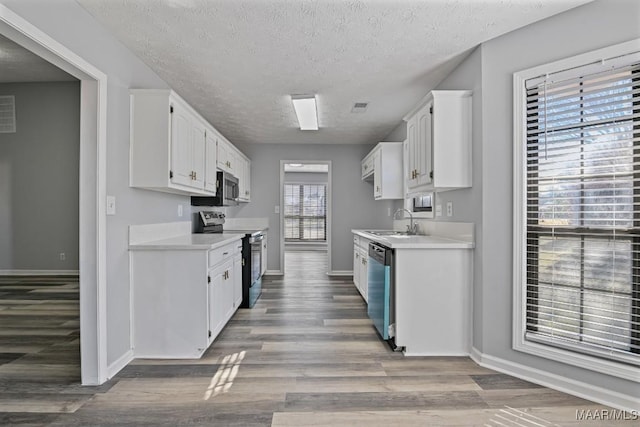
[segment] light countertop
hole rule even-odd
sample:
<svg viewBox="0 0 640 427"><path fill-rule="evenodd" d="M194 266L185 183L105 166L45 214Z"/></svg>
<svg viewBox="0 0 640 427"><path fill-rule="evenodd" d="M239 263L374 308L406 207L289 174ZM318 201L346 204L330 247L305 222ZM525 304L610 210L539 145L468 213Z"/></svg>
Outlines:
<svg viewBox="0 0 640 427"><path fill-rule="evenodd" d="M234 233L255 234L261 232L265 233L268 229L268 227L264 228L256 227L255 228L251 227L239 227L229 228L223 227L224 233Z"/></svg>
<svg viewBox="0 0 640 427"><path fill-rule="evenodd" d="M413 235L391 236L381 236L373 234L369 231L390 231L388 230L361 230L353 229L352 233L376 242L393 249L471 249L475 247L472 241L433 235Z"/></svg>
<svg viewBox="0 0 640 427"><path fill-rule="evenodd" d="M129 245L129 250L205 250L214 249L242 239L246 235L243 233L223 232L225 233L193 234L187 234L156 240L152 240Z"/></svg>

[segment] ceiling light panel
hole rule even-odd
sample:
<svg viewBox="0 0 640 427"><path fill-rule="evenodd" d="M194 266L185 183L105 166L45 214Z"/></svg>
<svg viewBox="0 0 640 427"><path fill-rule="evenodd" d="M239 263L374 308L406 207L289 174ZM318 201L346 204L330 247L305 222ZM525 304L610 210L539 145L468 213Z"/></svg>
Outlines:
<svg viewBox="0 0 640 427"><path fill-rule="evenodd" d="M292 95L291 97L294 109L298 120L299 126L301 130L318 130L317 108L315 95Z"/></svg>

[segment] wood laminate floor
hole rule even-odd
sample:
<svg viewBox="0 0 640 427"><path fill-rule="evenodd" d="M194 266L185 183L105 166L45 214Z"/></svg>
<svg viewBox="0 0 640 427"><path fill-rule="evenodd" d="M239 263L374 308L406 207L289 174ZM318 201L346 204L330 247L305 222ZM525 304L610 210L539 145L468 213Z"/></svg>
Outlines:
<svg viewBox="0 0 640 427"><path fill-rule="evenodd" d="M33 426L452 426L476 426L633 425L633 421L577 421L576 411L606 409L599 405L480 367L467 357L406 357L389 349L379 338L366 314L366 307L350 279L329 278L326 274L326 252L287 252L284 277L265 278L261 298L253 309L240 309L200 360L135 360L110 381L99 387L79 386L78 282L73 280L0 278L0 425Z"/></svg>

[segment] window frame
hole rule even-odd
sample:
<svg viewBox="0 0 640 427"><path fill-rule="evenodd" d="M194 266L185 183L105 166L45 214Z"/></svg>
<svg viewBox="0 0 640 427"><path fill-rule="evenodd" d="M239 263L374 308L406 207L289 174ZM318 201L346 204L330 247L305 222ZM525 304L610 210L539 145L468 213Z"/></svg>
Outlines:
<svg viewBox="0 0 640 427"><path fill-rule="evenodd" d="M527 264L526 253L528 209L526 197L527 153L526 145L527 114L525 82L529 79L600 62L605 65L607 59L640 52L640 38L630 41L557 61L517 72L513 74L514 130L513 162L514 184L513 195L514 199L513 206L514 222L513 227L513 315L512 346L514 350L545 358L640 383L640 377L637 366L630 365L622 362L608 360L582 353L525 340L527 307Z"/></svg>
<svg viewBox="0 0 640 427"><path fill-rule="evenodd" d="M283 237L285 243L309 243L326 244L328 241L328 206L327 202L329 187L328 182L300 182L286 181L283 186ZM286 220L292 216L286 216L286 187L288 185L304 187L305 186L324 186L325 200L324 206L325 212L324 217L312 217L315 218L324 218L324 239L295 239L286 237ZM299 214L298 218L302 219L304 217Z"/></svg>

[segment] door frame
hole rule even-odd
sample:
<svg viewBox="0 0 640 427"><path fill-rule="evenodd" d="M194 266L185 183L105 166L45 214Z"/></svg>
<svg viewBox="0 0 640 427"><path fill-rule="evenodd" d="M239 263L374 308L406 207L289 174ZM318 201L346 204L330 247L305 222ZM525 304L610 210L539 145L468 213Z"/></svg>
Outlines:
<svg viewBox="0 0 640 427"><path fill-rule="evenodd" d="M331 231L332 217L332 160L281 160L280 163L280 224L280 273L285 274L284 264L285 266L284 210L284 193L285 175L284 168L286 163L313 164L320 164L328 166L327 179L327 199L326 203L327 217L327 246L328 268L327 275L333 272L332 266L331 247L332 235Z"/></svg>
<svg viewBox="0 0 640 427"><path fill-rule="evenodd" d="M0 34L6 37L80 80L80 143L79 184L79 240L80 334L81 380L83 385L96 385L104 383L108 378L107 349L106 288L107 284L106 259L106 168L107 120L107 75L5 6L0 3Z"/></svg>

